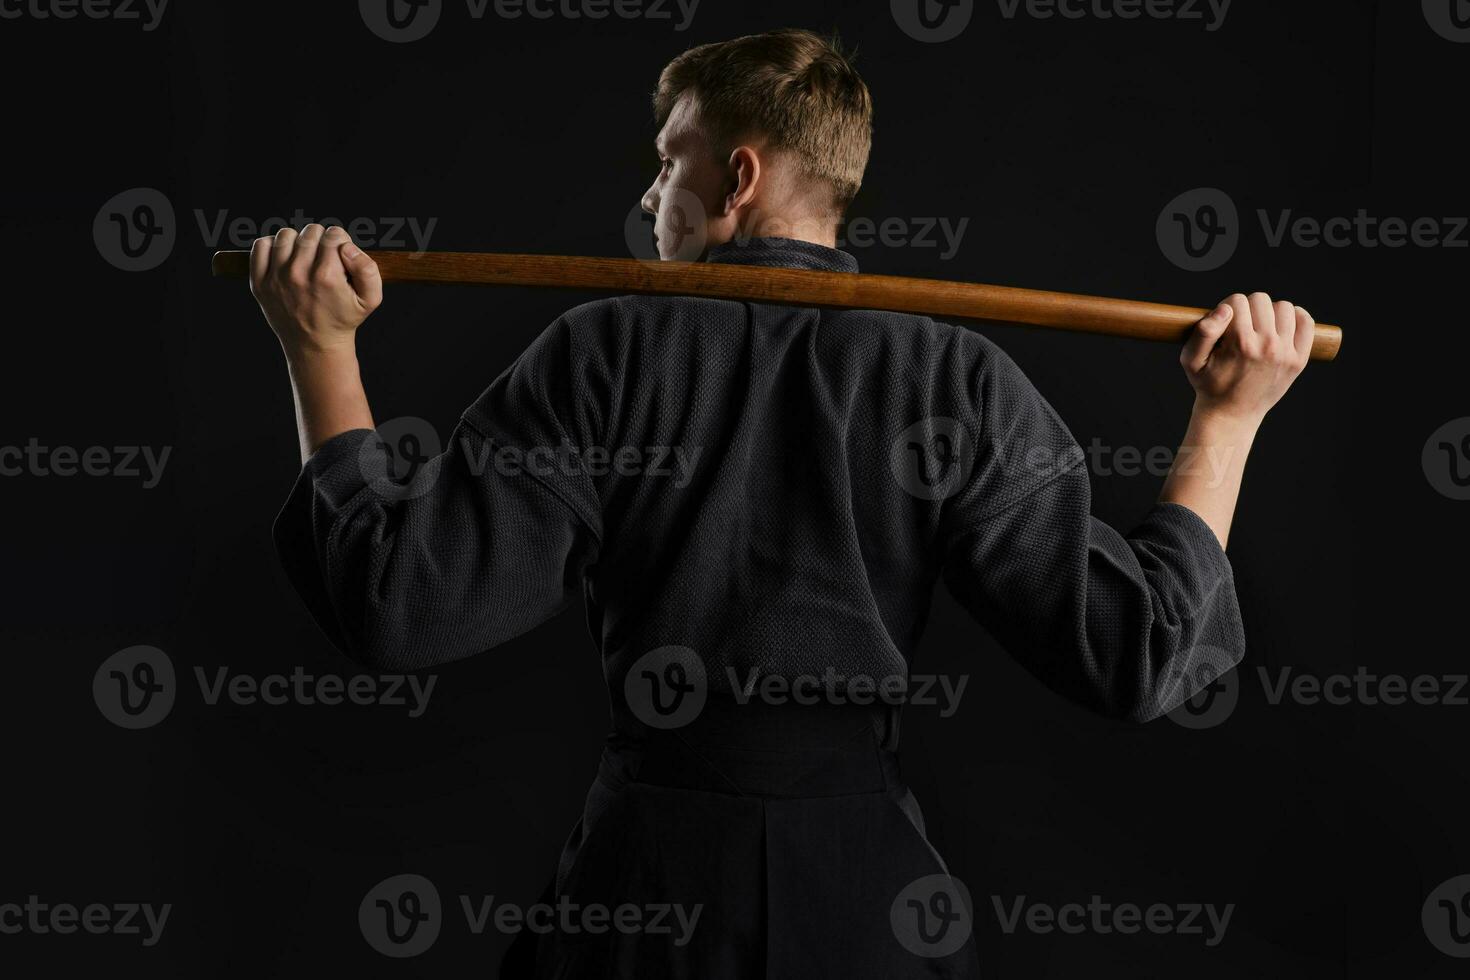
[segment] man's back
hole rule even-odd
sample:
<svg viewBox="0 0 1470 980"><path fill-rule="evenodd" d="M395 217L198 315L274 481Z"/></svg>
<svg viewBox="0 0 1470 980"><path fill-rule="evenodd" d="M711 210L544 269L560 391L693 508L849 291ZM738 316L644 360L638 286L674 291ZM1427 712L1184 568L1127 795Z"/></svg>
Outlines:
<svg viewBox="0 0 1470 980"><path fill-rule="evenodd" d="M651 650L676 644L699 656L712 692L749 689L761 676L903 678L940 574L964 604L1049 685L1109 713L1151 716L1238 658L1240 625L1226 559L1208 528L1183 507L1163 506L1128 540L1093 519L1080 450L1060 420L1004 353L971 331L899 314L803 309L684 298L623 297L582 305L560 318L465 412L449 453L425 474L432 486L401 499L361 492L340 456L355 453L365 433L314 458L277 527L283 556L321 622L341 645L376 663L416 667L472 654L532 628L581 589L613 688L631 662ZM760 238L713 249L709 260L857 271L851 255L810 243Z"/></svg>

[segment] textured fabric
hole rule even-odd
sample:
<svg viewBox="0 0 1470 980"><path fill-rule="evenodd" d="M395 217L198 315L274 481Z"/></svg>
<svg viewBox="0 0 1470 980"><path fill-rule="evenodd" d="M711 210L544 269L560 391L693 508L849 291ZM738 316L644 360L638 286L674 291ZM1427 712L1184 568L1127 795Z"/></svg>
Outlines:
<svg viewBox="0 0 1470 980"><path fill-rule="evenodd" d="M520 950L516 974L559 977L974 976L973 943L939 959L912 955L887 923L897 887L947 872L925 839L919 809L896 775L896 712L866 771L811 764L805 753L830 733L805 731L798 706L762 712L758 698L731 714L766 679L822 678L837 693L865 679L906 678L939 579L1021 663L1052 688L1108 716L1146 720L1177 706L1239 660L1245 643L1229 564L1212 531L1186 507L1159 505L1127 537L1093 518L1082 451L1061 420L1007 356L978 334L920 317L683 298L620 297L581 305L560 318L464 412L444 454L426 463L405 487L386 479L373 432L344 432L307 462L275 526L276 542L287 571L319 624L345 653L376 669L420 669L484 651L541 623L581 593L612 698L610 749L548 894L614 903L697 894L718 907L696 942L681 948L633 937L554 937ZM636 693L644 679L697 674L708 716L742 718L702 744L691 766L665 733ZM767 239L718 247L709 261L856 272L851 255L807 243ZM662 676L645 664L669 648L695 659ZM758 746L774 731L788 743L775 754ZM838 969L880 963L881 973Z"/></svg>
<svg viewBox="0 0 1470 980"><path fill-rule="evenodd" d="M518 936L503 965L502 980L528 978L665 977L683 980L831 980L979 977L970 909L951 923L919 920L932 938L951 941L919 945L907 925L915 913L904 900L914 884L953 888L945 864L926 839L917 805L900 776L885 710L819 705L795 711L716 698L691 725L637 739L609 738L584 814L568 842L556 880L542 900L600 907L676 905L695 926L671 937L639 930Z"/></svg>
<svg viewBox="0 0 1470 980"><path fill-rule="evenodd" d="M692 648L703 659L713 692L756 674L821 675L828 667L875 677L903 674L923 628L938 577L1026 665L1050 685L1106 714L1139 718L1160 714L1239 658L1244 639L1229 564L1210 529L1187 508L1161 504L1126 538L1092 518L1082 451L1051 407L1003 352L975 333L920 317L680 298L624 297L585 304L560 317L464 414L446 454L425 467L410 497L380 491L361 463L366 431L344 433L321 448L303 470L276 525L277 544L288 570L324 631L348 654L378 668L420 669L488 649L546 620L581 590L610 683L620 680L631 659L670 643ZM857 271L851 255L806 243L766 239L716 248L709 260ZM544 462L524 469L483 463L505 450ZM933 489L898 470L933 465Z"/></svg>

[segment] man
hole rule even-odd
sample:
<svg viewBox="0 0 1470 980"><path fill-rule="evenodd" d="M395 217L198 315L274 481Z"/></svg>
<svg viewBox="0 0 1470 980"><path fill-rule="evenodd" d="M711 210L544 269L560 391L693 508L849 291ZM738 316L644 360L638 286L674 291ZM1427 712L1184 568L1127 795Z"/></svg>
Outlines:
<svg viewBox="0 0 1470 980"><path fill-rule="evenodd" d="M1107 715L1144 721L1174 707L1242 656L1244 639L1225 546L1249 446L1263 418L1307 362L1314 325L1304 309L1259 294L1231 296L1197 326L1180 359L1197 396L1184 443L1213 466L1175 468L1151 514L1126 537L1093 518L1081 450L1057 415L1001 350L974 333L919 317L678 298L623 297L585 304L560 317L464 414L447 451L399 493L379 478L372 417L358 374L354 331L383 299L375 264L338 228L311 226L254 243L251 286L285 351L296 398L303 470L276 526L280 554L313 615L342 650L377 669L419 669L484 651L545 621L581 590L613 698L613 734L548 896L582 906L695 909L689 931L651 929L647 916L598 933L559 929L522 948L524 971L554 977L974 977L974 940L948 926L963 915L896 764L897 710L852 695L906 675L938 579L1045 684ZM864 83L835 44L804 31L783 31L692 49L664 69L655 98L661 171L642 203L655 216L661 255L672 258L698 221L709 261L856 272L856 260L834 248L837 226L867 167L873 106ZM627 448L675 447L695 462L681 484L641 468L606 464ZM772 697L768 679L790 684L836 674L848 680L803 699Z"/></svg>

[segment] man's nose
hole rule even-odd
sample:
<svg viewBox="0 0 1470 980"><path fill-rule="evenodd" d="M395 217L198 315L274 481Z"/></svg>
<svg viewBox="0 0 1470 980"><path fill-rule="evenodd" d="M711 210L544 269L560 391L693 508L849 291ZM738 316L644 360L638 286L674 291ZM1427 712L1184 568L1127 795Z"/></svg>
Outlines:
<svg viewBox="0 0 1470 980"><path fill-rule="evenodd" d="M643 196L640 203L643 211L649 214L657 215L659 199L654 189L650 188Z"/></svg>

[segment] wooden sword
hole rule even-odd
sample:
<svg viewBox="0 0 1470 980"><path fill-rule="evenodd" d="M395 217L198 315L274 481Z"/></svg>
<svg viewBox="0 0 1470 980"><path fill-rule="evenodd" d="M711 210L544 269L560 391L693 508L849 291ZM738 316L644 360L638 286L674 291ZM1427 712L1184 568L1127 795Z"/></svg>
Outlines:
<svg viewBox="0 0 1470 980"><path fill-rule="evenodd" d="M1208 309L985 284L879 275L699 262L660 262L639 259L491 253L369 251L386 282L550 287L636 294L680 295L785 305L864 309L1017 324L1146 340L1182 343ZM1341 327L1317 323L1310 357L1320 361L1334 361L1343 340ZM212 258L215 277L249 279L249 251L219 251Z"/></svg>

